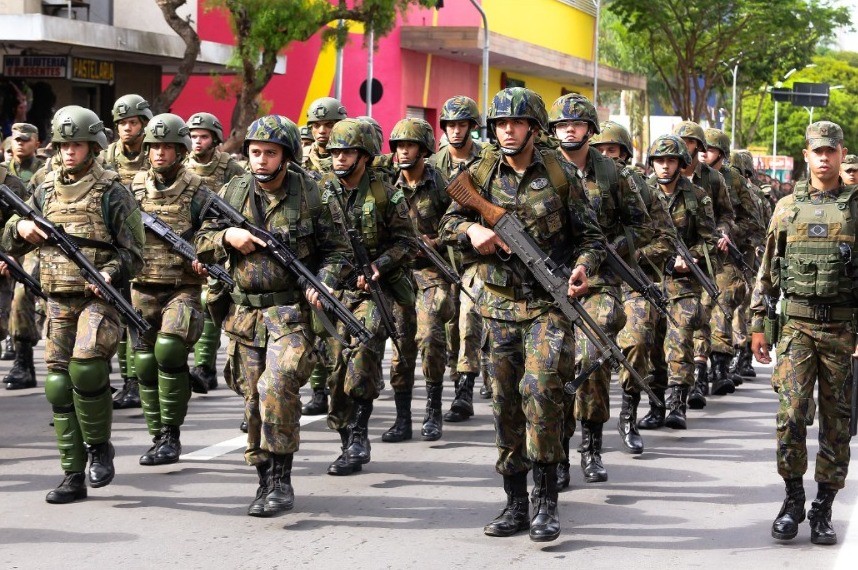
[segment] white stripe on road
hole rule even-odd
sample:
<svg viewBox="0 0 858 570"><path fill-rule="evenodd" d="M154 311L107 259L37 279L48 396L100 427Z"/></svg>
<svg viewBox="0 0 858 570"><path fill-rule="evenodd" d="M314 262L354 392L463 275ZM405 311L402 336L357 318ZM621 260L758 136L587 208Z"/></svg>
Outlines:
<svg viewBox="0 0 858 570"><path fill-rule="evenodd" d="M847 532L845 537L839 536L838 541L842 544L834 567L835 570L853 570L856 566L856 559L858 559L858 503L856 503L848 520Z"/></svg>
<svg viewBox="0 0 858 570"><path fill-rule="evenodd" d="M247 435L242 435L201 449L181 456L181 460L186 461L208 461L246 447ZM326 418L326 414L315 416L302 416L299 422L301 426L305 426L309 424L320 420Z"/></svg>

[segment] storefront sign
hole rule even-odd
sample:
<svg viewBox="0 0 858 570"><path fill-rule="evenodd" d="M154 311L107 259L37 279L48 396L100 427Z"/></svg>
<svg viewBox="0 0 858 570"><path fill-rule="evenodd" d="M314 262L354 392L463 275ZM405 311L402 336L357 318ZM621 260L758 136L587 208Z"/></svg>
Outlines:
<svg viewBox="0 0 858 570"><path fill-rule="evenodd" d="M69 75L71 80L101 83L113 83L114 79L114 62L74 57L73 56Z"/></svg>
<svg viewBox="0 0 858 570"><path fill-rule="evenodd" d="M6 77L39 79L40 78L65 78L67 73L67 64L68 58L65 56L34 56L12 55L4 55L3 62L4 60L3 72Z"/></svg>

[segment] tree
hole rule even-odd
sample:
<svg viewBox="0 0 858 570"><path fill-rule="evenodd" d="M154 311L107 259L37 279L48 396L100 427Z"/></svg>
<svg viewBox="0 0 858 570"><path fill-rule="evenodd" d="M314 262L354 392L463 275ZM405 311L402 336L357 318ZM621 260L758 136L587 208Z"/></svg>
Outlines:
<svg viewBox="0 0 858 570"><path fill-rule="evenodd" d="M637 0L611 0L609 10L620 17L630 33L639 36L635 41L643 40L643 49L637 56L649 60L667 89L668 98L676 114L686 119L697 120L706 115L708 96L716 89L724 89L732 83L732 68L738 62L740 66L740 79L744 85L759 85L776 74L807 64L819 43L831 37L836 28L851 23L847 8L833 6L833 0L781 0L775 4L768 0L660 0L656 2L641 2Z"/></svg>
<svg viewBox="0 0 858 570"><path fill-rule="evenodd" d="M355 0L347 4L346 0L337 0L335 4L329 0L209 0L208 8L221 8L228 12L236 39L236 47L231 65L238 71L236 101L231 120L231 132L223 147L232 152L239 148L247 128L253 120L259 116L260 94L273 76L277 56L290 42L307 40L330 23L342 20L371 24L376 38L391 32L398 16L414 4L433 8L438 0ZM343 47L347 38L347 29L332 27L324 31L323 39Z"/></svg>
<svg viewBox="0 0 858 570"><path fill-rule="evenodd" d="M186 4L186 0L156 0L168 25L181 37L186 46L185 53L176 73L170 83L154 101L151 106L155 114L168 111L188 82L192 73L200 52L200 39L196 31L191 25L190 16L183 18L177 14L177 10Z"/></svg>

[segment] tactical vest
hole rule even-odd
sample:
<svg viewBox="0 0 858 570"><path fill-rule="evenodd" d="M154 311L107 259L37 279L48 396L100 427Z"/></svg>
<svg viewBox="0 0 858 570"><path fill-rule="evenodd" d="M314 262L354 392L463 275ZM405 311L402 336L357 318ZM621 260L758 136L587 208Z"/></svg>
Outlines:
<svg viewBox="0 0 858 570"><path fill-rule="evenodd" d="M184 168L175 182L168 188L163 191L157 189L149 171L138 172L132 180L131 189L141 209L148 213L156 215L179 235L184 236L192 232L191 203L195 194L202 184L202 178ZM205 278L195 273L190 263L172 251L169 245L163 240L150 234L146 239L144 251L145 266L132 282L141 284L188 285L199 285L205 282Z"/></svg>
<svg viewBox="0 0 858 570"><path fill-rule="evenodd" d="M213 190L219 189L225 182L224 177L230 158L230 153L215 151L213 158L210 162L205 164L197 162L189 155L185 166L189 170L201 178L204 185Z"/></svg>
<svg viewBox="0 0 858 570"><path fill-rule="evenodd" d="M129 159L121 150L122 146L121 142L112 142L106 152L105 163L105 167L109 167L120 175L121 183L126 186L130 185L134 177L138 172L148 170L149 166L148 160L146 154L141 147L141 152L133 159Z"/></svg>
<svg viewBox="0 0 858 570"><path fill-rule="evenodd" d="M795 204L792 209L792 214L787 219L787 233L784 257L779 260L781 288L787 296L823 299L830 304L854 302L853 289L855 285L855 263L852 259L856 236L856 204L852 199L858 190L858 186L847 186L833 202L814 204L810 201L807 182L802 182L795 186Z"/></svg>
<svg viewBox="0 0 858 570"><path fill-rule="evenodd" d="M473 181L485 196L488 192L488 186L497 168L501 155L496 146L485 146L481 153L481 159L475 169L471 171ZM534 151L539 152L545 166L551 185L566 203L569 192L569 185L566 175L553 149L536 147Z"/></svg>
<svg viewBox="0 0 858 570"><path fill-rule="evenodd" d="M101 267L113 258L111 233L105 222L107 215L104 204L104 194L114 182L119 182L119 174L94 165L91 171L94 180L66 185L57 180L58 171L49 172L42 186L44 193L43 213L46 219L61 227L71 236L104 242L105 248L81 247L82 251L96 267ZM58 247L45 244L39 248L40 278L43 289L49 293L84 294L86 282L77 266L63 255Z"/></svg>
<svg viewBox="0 0 858 570"><path fill-rule="evenodd" d="M323 175L332 172L333 168L333 159L330 154L326 157L321 157L318 153L317 147L314 143L308 155L309 164L308 165L309 169L316 171Z"/></svg>

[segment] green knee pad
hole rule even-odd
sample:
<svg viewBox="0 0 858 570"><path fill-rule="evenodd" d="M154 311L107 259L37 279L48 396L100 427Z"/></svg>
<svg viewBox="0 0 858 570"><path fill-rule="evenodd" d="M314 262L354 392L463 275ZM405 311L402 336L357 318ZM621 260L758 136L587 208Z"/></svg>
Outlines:
<svg viewBox="0 0 858 570"><path fill-rule="evenodd" d="M73 387L73 395L74 405L84 442L93 445L106 442L110 439L113 411L111 394L109 390L109 371L107 362L102 359L78 359L72 358L69 364L69 374Z"/></svg>
<svg viewBox="0 0 858 570"><path fill-rule="evenodd" d="M85 470L87 457L79 424L75 413L72 392L72 383L68 373L61 371L52 371L47 374L45 382L46 397L53 408L53 421L57 438L57 444L60 455L61 465L64 471L73 472L81 472Z"/></svg>
<svg viewBox="0 0 858 570"><path fill-rule="evenodd" d="M332 371L332 369L323 362L318 362L314 367L309 380L310 387L315 391L325 389L327 384L327 380Z"/></svg>
<svg viewBox="0 0 858 570"><path fill-rule="evenodd" d="M134 351L135 373L138 379L139 391L142 409L149 433L154 436L160 432L162 425L159 398L158 375L158 367L155 355L152 351Z"/></svg>
<svg viewBox="0 0 858 570"><path fill-rule="evenodd" d="M204 321L203 331L200 338L194 347L194 362L196 366L206 366L215 370L216 364L217 351L220 345L220 330L207 315Z"/></svg>
<svg viewBox="0 0 858 570"><path fill-rule="evenodd" d="M123 379L128 378L127 346L128 344L127 338L123 336L123 337L119 342L117 348L117 356L120 374Z"/></svg>
<svg viewBox="0 0 858 570"><path fill-rule="evenodd" d="M187 366L188 350L182 339L173 335L158 333L155 345L154 352L158 367L158 392L161 410L161 419L163 424L178 426L182 425L187 412L191 392Z"/></svg>
<svg viewBox="0 0 858 570"><path fill-rule="evenodd" d="M132 342L128 342L127 345L126 356L127 376L130 378L137 378L136 369L135 352L134 347Z"/></svg>

